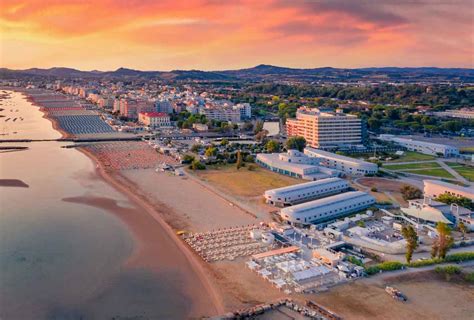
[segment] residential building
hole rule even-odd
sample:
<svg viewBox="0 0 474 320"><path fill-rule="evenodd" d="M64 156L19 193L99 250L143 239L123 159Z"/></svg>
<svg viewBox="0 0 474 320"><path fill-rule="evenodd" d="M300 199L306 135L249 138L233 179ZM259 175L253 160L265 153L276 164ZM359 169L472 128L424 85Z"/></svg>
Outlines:
<svg viewBox="0 0 474 320"><path fill-rule="evenodd" d="M410 151L414 151L429 155L448 157L455 157L459 155L459 149L453 146L422 141L407 138L403 138L393 135L386 134L382 134L377 138L383 141L393 142L405 148Z"/></svg>
<svg viewBox="0 0 474 320"><path fill-rule="evenodd" d="M465 197L473 201L474 201L474 187L470 186L469 187L465 187L438 180L423 180L424 186L424 196L435 198L442 194L447 193L459 197Z"/></svg>
<svg viewBox="0 0 474 320"><path fill-rule="evenodd" d="M295 185L278 188L265 191L264 196L267 203L278 206L292 205L328 196L340 193L347 191L350 187L347 181L339 178L328 178L310 182L303 183Z"/></svg>
<svg viewBox="0 0 474 320"><path fill-rule="evenodd" d="M171 125L170 117L167 113L159 112L140 112L138 116L138 118L139 122L147 126L155 128L160 127L170 127Z"/></svg>
<svg viewBox="0 0 474 320"><path fill-rule="evenodd" d="M286 122L287 134L289 137L294 136L301 136L305 138L309 146L317 148L327 148L352 145L357 145L362 143L362 124L360 119L354 115L345 114L338 110L335 112L329 112L318 109L311 109L306 107L302 107L297 110L296 119L288 119Z"/></svg>
<svg viewBox="0 0 474 320"><path fill-rule="evenodd" d="M153 112L155 111L155 107L154 103L149 101L143 100L125 99L121 99L120 102L120 114L130 119L136 119L138 118L138 114L144 112Z"/></svg>
<svg viewBox="0 0 474 320"><path fill-rule="evenodd" d="M241 115L240 110L235 109L226 107L218 108L220 107L213 107L209 108L208 107L204 108L200 108L199 113L205 115L207 119L213 120L233 122L235 123L241 121Z"/></svg>
<svg viewBox="0 0 474 320"><path fill-rule="evenodd" d="M456 118L465 119L474 119L474 108L461 108L463 109L455 110L449 110L438 112L433 112L431 113L435 116L442 117Z"/></svg>
<svg viewBox="0 0 474 320"><path fill-rule="evenodd" d="M157 112L170 113L174 112L173 111L173 107L170 101L166 100L159 100L155 102L155 107Z"/></svg>
<svg viewBox="0 0 474 320"><path fill-rule="evenodd" d="M333 170L319 166L319 159L311 158L296 150L290 150L285 153L257 154L256 163L274 172L302 179L314 181L315 180L331 177L336 177L340 174L337 170Z"/></svg>
<svg viewBox="0 0 474 320"><path fill-rule="evenodd" d="M210 129L209 128L207 124L197 123L193 123L192 127L195 131L200 132L206 132Z"/></svg>
<svg viewBox="0 0 474 320"><path fill-rule="evenodd" d="M232 109L239 110L241 119L247 119L251 118L251 111L252 109L250 104L248 103L241 103L236 105L232 107L234 108Z"/></svg>
<svg viewBox="0 0 474 320"><path fill-rule="evenodd" d="M308 147L304 149L304 154L310 157L314 157L320 159L320 165L330 168L338 170L351 175L358 176L369 174L374 174L378 172L378 168L377 164L345 156L340 155L330 152L312 148Z"/></svg>
<svg viewBox="0 0 474 320"><path fill-rule="evenodd" d="M344 193L288 207L281 209L280 214L282 219L292 224L305 224L318 223L331 220L353 213L363 210L375 203L375 198L367 193L359 191L352 191Z"/></svg>

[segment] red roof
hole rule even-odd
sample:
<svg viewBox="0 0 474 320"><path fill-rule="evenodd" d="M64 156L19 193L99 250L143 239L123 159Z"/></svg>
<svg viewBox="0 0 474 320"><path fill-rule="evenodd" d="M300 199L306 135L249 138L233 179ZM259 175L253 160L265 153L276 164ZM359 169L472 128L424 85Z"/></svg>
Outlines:
<svg viewBox="0 0 474 320"><path fill-rule="evenodd" d="M169 115L167 113L161 112L140 112L140 114L148 117L168 117Z"/></svg>

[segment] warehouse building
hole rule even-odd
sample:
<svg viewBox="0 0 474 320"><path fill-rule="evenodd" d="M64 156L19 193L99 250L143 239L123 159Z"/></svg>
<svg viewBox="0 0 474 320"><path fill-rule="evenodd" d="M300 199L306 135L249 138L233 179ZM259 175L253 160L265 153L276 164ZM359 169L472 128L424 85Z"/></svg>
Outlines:
<svg viewBox="0 0 474 320"><path fill-rule="evenodd" d="M377 164L340 155L330 152L312 148L308 147L303 151L307 156L311 157L320 158L320 165L333 169L335 169L351 175L362 176L368 174L374 174L378 172L378 168Z"/></svg>
<svg viewBox="0 0 474 320"><path fill-rule="evenodd" d="M279 188L268 190L263 194L267 203L277 206L281 206L292 205L333 195L347 191L350 187L348 182L339 178L328 178L320 180Z"/></svg>
<svg viewBox="0 0 474 320"><path fill-rule="evenodd" d="M281 209L280 214L281 218L292 224L305 224L318 223L331 220L353 213L360 211L370 206L375 203L375 198L365 192L357 191L352 191L304 203Z"/></svg>
<svg viewBox="0 0 474 320"><path fill-rule="evenodd" d="M383 141L393 142L405 148L410 151L418 152L429 155L448 157L454 157L459 156L459 149L453 146L422 141L399 137L394 135L386 134L381 134L378 138Z"/></svg>

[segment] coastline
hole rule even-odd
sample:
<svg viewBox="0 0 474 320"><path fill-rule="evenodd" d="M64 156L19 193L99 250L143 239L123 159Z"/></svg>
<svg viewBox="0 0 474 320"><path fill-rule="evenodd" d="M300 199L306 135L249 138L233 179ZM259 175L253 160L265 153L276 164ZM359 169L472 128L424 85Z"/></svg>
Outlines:
<svg viewBox="0 0 474 320"><path fill-rule="evenodd" d="M191 300L196 300L196 304L193 308L194 312L204 316L211 316L225 313L223 301L214 282L209 277L210 272L197 255L196 255L179 239L172 227L165 221L157 208L149 201L140 195L120 180L121 175L120 172L108 172L96 155L89 151L83 148L75 148L89 158L96 167L96 171L97 177L104 181L109 185L122 194L135 206L145 212L144 216L148 217L153 221L159 224L161 229L155 230L152 224L148 224L145 228L142 221L147 220L142 218L140 223L136 223L122 213L109 208L109 212L121 219L125 226L133 235L135 246L131 255L126 262L124 266L125 268L129 267L148 268L159 273L161 267L180 267L175 265L169 265L169 262L164 262L157 256L158 252L155 252L156 246L153 240L156 242L156 238L150 239L150 228L155 233L164 230L165 237L169 238L180 252L194 274L188 275L191 277L195 275L200 285L196 286L205 290L210 301L209 305L203 304L206 295L197 292L193 286L187 290ZM26 99L30 103L39 109L43 114L42 118L49 120L52 124L52 128L61 134L61 139L73 137L73 135L62 129L55 118L50 116L48 112L44 109L42 105L32 100L27 91L16 90L13 88L9 90L21 93ZM63 199L63 201L81 202L92 206L95 199ZM148 234L142 238L140 234L143 231ZM149 242L142 241L148 236Z"/></svg>
<svg viewBox="0 0 474 320"><path fill-rule="evenodd" d="M225 310L223 301L219 293L217 288L207 273L205 267L198 257L179 239L172 228L163 218L154 205L142 197L134 190L121 182L117 178L120 174L109 173L103 166L103 165L95 155L89 151L81 147L76 149L87 156L91 161L97 165L96 171L98 176L115 189L126 196L131 202L144 209L148 215L152 217L165 231L167 235L176 245L180 250L198 276L200 281L206 290L214 306L216 314L223 314ZM134 254L129 258L132 261L140 259L141 251L140 247L136 247ZM139 246L143 246L143 243L138 243Z"/></svg>

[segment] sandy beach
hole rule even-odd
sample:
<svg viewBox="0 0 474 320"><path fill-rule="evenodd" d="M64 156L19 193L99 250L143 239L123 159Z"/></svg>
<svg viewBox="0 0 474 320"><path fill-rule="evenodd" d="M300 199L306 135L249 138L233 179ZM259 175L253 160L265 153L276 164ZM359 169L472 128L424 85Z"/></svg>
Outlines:
<svg viewBox="0 0 474 320"><path fill-rule="evenodd" d="M218 290L210 279L203 263L182 241L178 238L173 230L162 218L163 209L159 210L145 199L142 198L131 185L124 184L120 174L107 172L97 160L93 154L82 148L77 148L98 165L97 170L98 175L120 192L127 196L131 202L135 204L142 209L144 214L131 216L126 208L121 208L115 203L110 202L106 199L95 198L63 199L66 201L74 201L102 207L109 210L115 214L123 221L136 237L137 243L134 254L130 258L127 264L131 266L136 266L147 267L153 270L157 270L163 267L163 263L166 263L166 254L158 259L157 254L162 237L166 237L174 242L176 250L180 250L183 254L186 260L192 267L198 277L190 280L194 280L195 284L188 289L192 297L196 299L196 306L200 307L192 313L209 316L224 313L224 305ZM200 291L200 287L206 290L207 295L203 295ZM174 261L168 267L179 267ZM160 234L157 230L165 230L165 234ZM206 296L210 297L210 301L206 300Z"/></svg>

